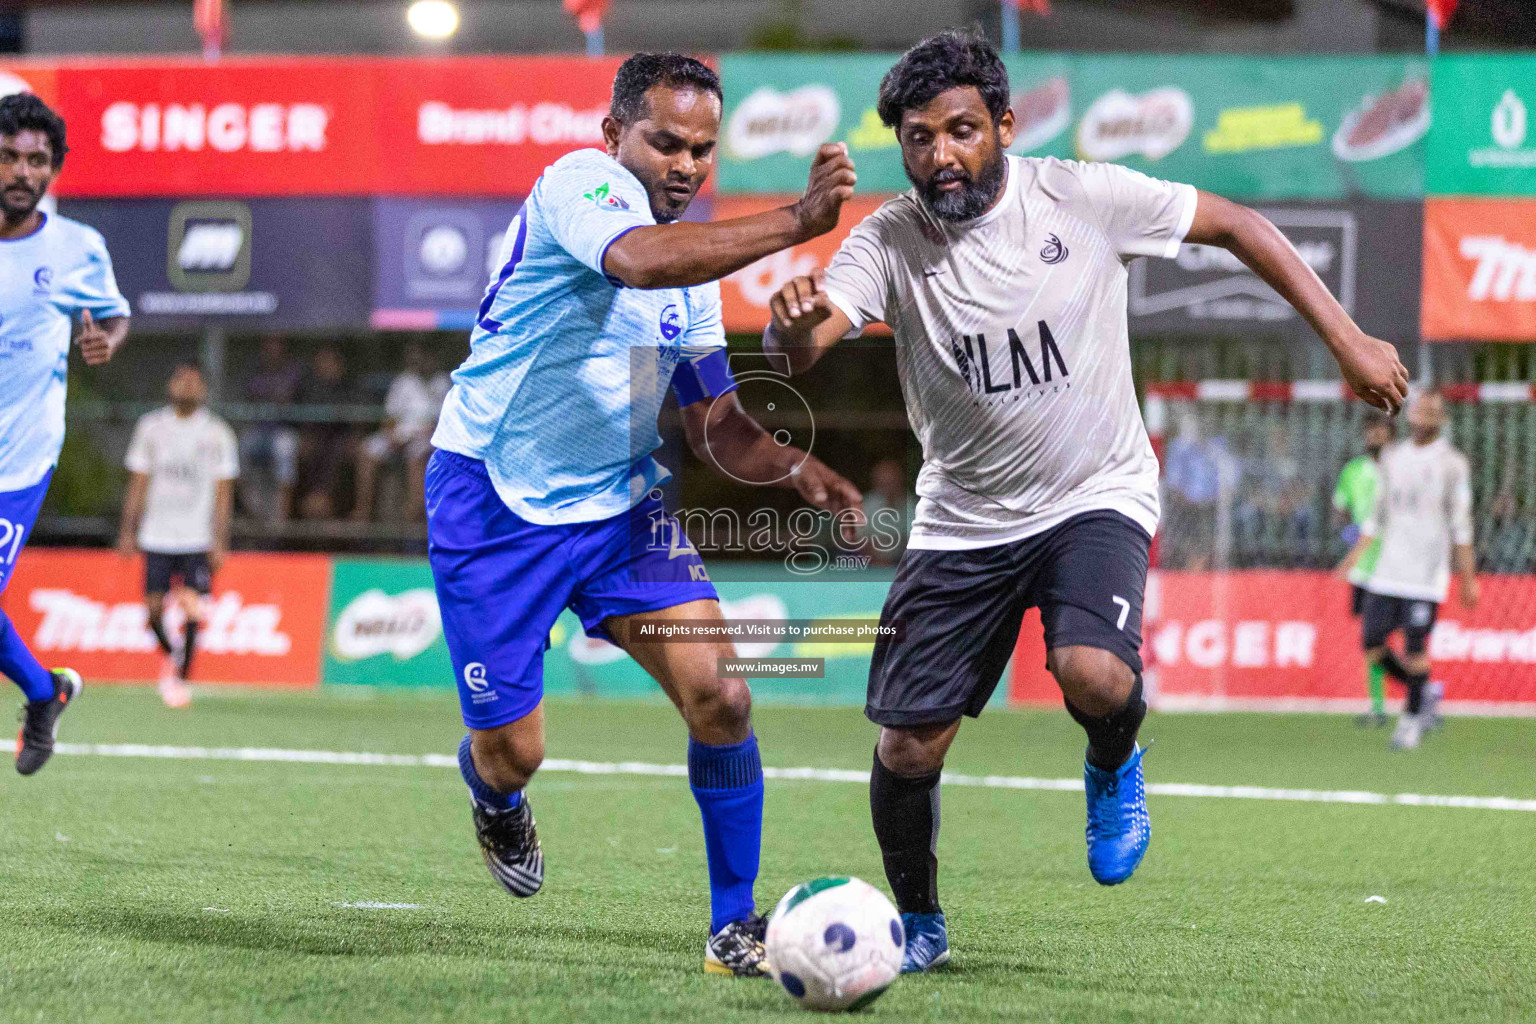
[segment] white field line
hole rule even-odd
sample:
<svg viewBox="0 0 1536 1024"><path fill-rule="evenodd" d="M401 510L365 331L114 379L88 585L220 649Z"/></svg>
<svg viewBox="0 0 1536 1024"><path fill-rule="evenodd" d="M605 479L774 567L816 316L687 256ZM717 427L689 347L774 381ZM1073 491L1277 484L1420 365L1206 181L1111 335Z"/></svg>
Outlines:
<svg viewBox="0 0 1536 1024"><path fill-rule="evenodd" d="M70 755L188 760L262 762L411 767L458 768L457 757L439 754L408 755L316 750L291 750L268 748L221 748L124 744L91 744L59 743L55 752ZM1427 807L1536 812L1536 799L1297 789L1176 783L1147 783L1146 792L1160 796ZM623 775L687 777L687 765L638 762L603 762L547 758L540 771L598 775ZM944 785L972 788L1082 792L1082 780L944 773ZM764 767L764 777L777 780L868 784L869 771L800 767L786 768Z"/></svg>

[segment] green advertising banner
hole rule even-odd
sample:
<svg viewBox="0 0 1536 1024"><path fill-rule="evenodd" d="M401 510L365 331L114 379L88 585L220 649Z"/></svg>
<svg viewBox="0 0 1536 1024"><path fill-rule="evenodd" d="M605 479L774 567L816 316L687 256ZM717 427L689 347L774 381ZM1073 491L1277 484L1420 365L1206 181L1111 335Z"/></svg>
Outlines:
<svg viewBox="0 0 1536 1024"><path fill-rule="evenodd" d="M1499 196L1536 196L1536 56L1478 55L1439 58L1435 63L1433 81L1436 100L1435 125L1428 144L1427 190L1434 195Z"/></svg>
<svg viewBox="0 0 1536 1024"><path fill-rule="evenodd" d="M1013 153L1114 162L1244 200L1421 197L1424 189L1425 136L1430 124L1428 61L1392 56L1300 58L1022 54L1008 60L1018 132ZM729 98L719 179L722 193L796 193L803 189L811 155L825 141L845 141L858 167L860 192L891 193L908 187L893 133L880 124L875 108L879 81L896 55L829 56L726 54L720 63Z"/></svg>
<svg viewBox="0 0 1536 1024"><path fill-rule="evenodd" d="M322 678L328 684L453 688L454 676L440 621L430 570L425 560L337 558L335 563ZM710 566L728 619L877 619L889 585L889 573L872 572L867 580L802 577L766 566L717 563ZM552 628L544 663L546 694L603 697L661 696L659 688L635 662L614 646L586 636L577 617L567 610ZM751 680L755 700L796 703L862 705L865 695L872 643L820 642L738 644L742 657L825 658L825 678ZM1007 687L999 686L995 700L1002 703Z"/></svg>

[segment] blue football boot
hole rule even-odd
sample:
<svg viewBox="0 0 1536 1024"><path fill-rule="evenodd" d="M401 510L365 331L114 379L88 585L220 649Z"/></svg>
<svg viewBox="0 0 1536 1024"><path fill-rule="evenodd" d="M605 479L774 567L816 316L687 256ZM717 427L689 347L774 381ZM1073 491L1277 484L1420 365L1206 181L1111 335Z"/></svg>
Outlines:
<svg viewBox="0 0 1536 1024"><path fill-rule="evenodd" d="M1085 762L1084 779L1087 807L1086 836L1090 871L1096 881L1105 886L1118 884L1130 878L1141 861L1148 847L1151 831L1145 795L1142 765L1143 749L1138 745L1127 762L1115 771L1106 771Z"/></svg>
<svg viewBox="0 0 1536 1024"><path fill-rule="evenodd" d="M905 936L905 944L901 969L902 974L924 972L947 963L950 956L945 915L941 912L927 914L905 913L901 915Z"/></svg>

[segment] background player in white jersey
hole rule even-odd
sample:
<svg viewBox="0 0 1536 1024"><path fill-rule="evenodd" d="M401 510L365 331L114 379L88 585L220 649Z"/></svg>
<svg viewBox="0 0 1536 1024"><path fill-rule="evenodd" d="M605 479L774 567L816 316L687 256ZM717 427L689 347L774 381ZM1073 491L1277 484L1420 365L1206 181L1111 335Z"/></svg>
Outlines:
<svg viewBox="0 0 1536 1024"><path fill-rule="evenodd" d="M762 257L832 229L855 180L842 146L822 146L801 201L758 215L708 224L676 223L712 169L721 116L720 79L701 62L675 54L636 54L616 74L610 115L603 122L606 150L577 150L546 169L506 235L499 271L482 302L468 360L453 374L426 476L429 556L467 727L459 756L484 857L495 879L516 896L533 896L543 884L544 864L525 787L543 759L542 666L551 627L564 607L577 611L588 634L613 640L658 680L687 723L689 778L703 821L712 901L705 969L740 975L763 975L763 920L755 912L753 889L759 861L763 784L746 680L718 676L718 659L734 655L728 641L670 643L643 639L642 626L657 618L724 621L703 563L661 501L657 417L669 385L677 395L690 445L701 458L740 480L783 480L813 504L836 511L860 505L858 490L807 453L777 443L741 408L726 359L718 279Z"/></svg>
<svg viewBox="0 0 1536 1024"><path fill-rule="evenodd" d="M1362 642L1368 659L1407 687L1407 703L1390 743L1395 749L1414 749L1419 745L1422 732L1439 699L1428 699L1430 662L1426 645L1441 603L1445 600L1453 567L1459 581L1462 605L1474 609L1479 599L1473 544L1472 499L1468 460L1442 434L1446 420L1445 400L1436 390L1416 393L1408 412L1411 438L1388 446L1379 458L1377 499L1344 568L1355 566L1377 542L1375 563L1364 585L1367 592L1362 617ZM1399 629L1404 635L1404 656L1400 659L1387 644L1388 637Z"/></svg>
<svg viewBox="0 0 1536 1024"><path fill-rule="evenodd" d="M910 419L924 452L915 525L881 618L905 625L905 639L876 643L865 714L881 726L870 785L874 827L908 935L903 971L922 970L948 959L947 935L937 893L938 775L963 716L980 714L1014 648L1025 608L1040 607L1051 670L1072 715L1087 731L1088 861L1096 881L1116 885L1134 872L1150 838L1137 733L1145 713L1139 656L1142 603L1150 540L1158 521L1158 467L1139 414L1129 358L1126 263L1138 256L1174 257L1185 240L1228 248L1302 313L1327 343L1356 393L1378 407L1396 409L1408 378L1391 345L1365 336L1278 230L1261 215L1223 199L1115 166L1006 156L1015 135L1006 70L992 47L975 35L947 31L916 46L883 78L878 103L880 119L895 130L913 189L883 205L852 232L824 275L791 280L774 299L765 348L786 353L797 372L842 338L877 320L891 325Z"/></svg>
<svg viewBox="0 0 1536 1024"><path fill-rule="evenodd" d="M75 339L88 366L107 362L127 337L129 305L119 292L101 234L82 224L37 208L63 165L67 150L65 123L36 96L22 92L0 99L0 593L6 587L41 507L64 439L66 380L73 317L81 320ZM71 669L44 670L0 610L0 670L23 690L26 700L15 768L24 776L38 771L53 752L59 715L81 688L80 676Z"/></svg>
<svg viewBox="0 0 1536 1024"><path fill-rule="evenodd" d="M237 441L227 422L204 407L206 388L201 368L193 363L178 365L168 383L169 405L144 415L137 423L124 461L130 477L118 542L119 553L130 557L137 549L145 553L145 596L149 624L164 654L158 690L170 707L184 707L191 701L188 679L204 614L203 599L210 593L212 578L222 564L229 547L234 482L238 475ZM168 630L165 616L168 595L174 595L185 617L179 652Z"/></svg>

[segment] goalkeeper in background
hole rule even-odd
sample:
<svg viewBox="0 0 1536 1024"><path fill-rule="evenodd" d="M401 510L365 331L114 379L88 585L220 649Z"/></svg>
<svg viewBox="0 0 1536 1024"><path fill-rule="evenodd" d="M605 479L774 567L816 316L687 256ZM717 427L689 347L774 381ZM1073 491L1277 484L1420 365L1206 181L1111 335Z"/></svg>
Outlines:
<svg viewBox="0 0 1536 1024"><path fill-rule="evenodd" d="M1343 522L1342 536L1346 544L1352 549L1359 539L1361 528L1371 516L1375 506L1379 477L1378 462L1382 451L1395 437L1390 417L1376 410L1368 410L1362 424L1363 453L1350 460L1342 469L1332 499L1336 523ZM1347 578L1352 587L1351 613L1357 620L1363 612L1366 595L1365 586L1375 566L1380 548L1379 538L1373 538L1353 566L1348 568ZM1363 727L1385 725L1389 722L1384 703L1384 669L1377 663L1368 666L1368 687L1371 703L1371 713L1359 717L1356 723Z"/></svg>

